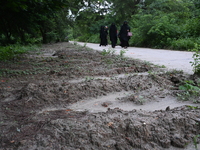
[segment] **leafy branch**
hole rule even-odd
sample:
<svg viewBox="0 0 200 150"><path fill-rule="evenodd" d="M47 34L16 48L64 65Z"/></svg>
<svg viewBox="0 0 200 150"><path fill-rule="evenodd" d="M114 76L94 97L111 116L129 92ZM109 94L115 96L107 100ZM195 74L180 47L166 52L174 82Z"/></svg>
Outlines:
<svg viewBox="0 0 200 150"><path fill-rule="evenodd" d="M200 45L196 44L195 43L195 48L189 51L195 52L194 53L192 58L195 60L192 62L190 62L192 67L193 67L193 70L194 74L200 75Z"/></svg>

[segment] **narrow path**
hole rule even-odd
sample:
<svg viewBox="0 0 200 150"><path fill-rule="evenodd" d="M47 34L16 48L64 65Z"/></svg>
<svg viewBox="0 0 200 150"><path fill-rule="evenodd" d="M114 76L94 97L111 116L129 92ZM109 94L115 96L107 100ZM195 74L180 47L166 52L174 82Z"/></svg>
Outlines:
<svg viewBox="0 0 200 150"><path fill-rule="evenodd" d="M147 61L153 63L153 64L162 66L163 65L168 69L172 69L181 70L186 73L189 74L193 74L192 67L190 62L193 61L192 54L193 56L193 52L179 51L171 50L155 49L147 48L129 47L124 55L131 58L143 60L143 61ZM108 49L112 47L109 45L106 47L102 46L101 48L99 45L100 44L89 43L77 42L78 44L83 46L86 45L86 46L95 50L99 50L101 51L104 49ZM114 48L116 54L120 54L120 51L124 49L119 46L116 46L116 48ZM71 43L74 43L72 40Z"/></svg>

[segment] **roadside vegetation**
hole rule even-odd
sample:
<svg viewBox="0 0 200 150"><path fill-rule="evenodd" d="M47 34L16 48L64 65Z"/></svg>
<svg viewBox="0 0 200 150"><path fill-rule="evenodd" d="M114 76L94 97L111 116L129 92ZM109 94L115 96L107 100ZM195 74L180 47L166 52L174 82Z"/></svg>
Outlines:
<svg viewBox="0 0 200 150"><path fill-rule="evenodd" d="M124 20L128 21L130 27L133 34L130 40L130 45L138 47L146 47L166 49L183 50L187 50L195 48L195 43L200 44L200 25L199 21L200 15L200 2L197 0L155 0L135 1L129 0L123 1L123 3L119 0L110 0L111 7L108 9L104 9L104 13L100 8L99 10L99 14L92 12L96 10L89 7L81 12L77 18L76 23L73 29L73 38L79 41L99 43L99 36L98 34L100 25L105 25L110 26L111 22L115 22L119 30ZM89 18L90 22L86 22L85 18ZM86 29L83 27L85 26L89 27ZM86 15L90 13L89 17Z"/></svg>
<svg viewBox="0 0 200 150"><path fill-rule="evenodd" d="M35 51L36 53L37 49L38 51L40 46L38 45L25 45L15 44L13 45L5 46L1 46L0 49L0 61L14 60L16 59L21 55L27 53L31 51Z"/></svg>
<svg viewBox="0 0 200 150"><path fill-rule="evenodd" d="M105 25L110 26L111 22L115 22L119 31L122 23L126 20L131 28L133 35L130 40L130 46L170 49L179 50L185 50L194 49L196 44L200 45L200 21L199 23L200 15L200 0L128 0L123 1L119 0L105 0L107 1L99 0L100 1L92 0L78 0L74 1L66 0L59 0L55 1L51 0L27 0L19 1L11 0L7 2L0 2L0 17L2 21L0 25L0 46L6 46L12 44L33 44L57 42L72 40L87 42L99 43L99 29L101 25Z"/></svg>
<svg viewBox="0 0 200 150"><path fill-rule="evenodd" d="M194 74L199 75L200 75L200 45L196 44L195 43L195 48L194 48L190 51L194 52L192 59L193 57L193 61L191 63L190 61L192 68L193 66L193 70Z"/></svg>

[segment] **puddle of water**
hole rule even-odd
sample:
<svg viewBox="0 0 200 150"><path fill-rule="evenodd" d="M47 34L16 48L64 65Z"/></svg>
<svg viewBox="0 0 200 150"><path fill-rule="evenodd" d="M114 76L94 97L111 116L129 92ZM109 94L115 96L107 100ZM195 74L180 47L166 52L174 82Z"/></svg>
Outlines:
<svg viewBox="0 0 200 150"><path fill-rule="evenodd" d="M124 102L126 101L121 101L117 98L125 97L131 94L132 93L126 92L116 92L118 93L113 93L106 96L101 97L94 99L89 99L80 101L69 106L68 108L73 110L76 111L80 111L99 112L106 112L108 108L115 109L113 108L118 108L123 110L126 111L130 111L135 109L140 110L152 111L159 110L165 110L166 108L166 107L170 106L171 109L177 107L184 106L182 105L200 106L199 104L194 104L191 102L181 101L177 101L176 98L169 96L164 97L166 98L160 98L155 101L151 102L147 102L143 105L137 105L130 101ZM104 106L102 105L105 104Z"/></svg>
<svg viewBox="0 0 200 150"><path fill-rule="evenodd" d="M73 104L66 108L47 108L39 112L39 114L44 112L47 111L63 110L70 109L76 111L89 111L94 113L99 112L106 112L108 108L109 108L113 109L118 107L118 108L123 110L126 111L130 111L134 109L140 110L138 109L140 109L148 111L163 110L165 110L167 106L170 106L171 109L177 107L184 106L182 105L200 106L199 104L194 104L191 102L187 102L177 101L174 97L168 96L167 96L164 98L157 99L156 101L152 102L145 103L144 105L137 105L132 102L128 101L127 102L121 101L117 98L121 98L127 96L131 94L130 92L115 92L117 93L108 94L110 95L100 97L95 99L95 98L83 100ZM189 144L189 145L184 148L178 148L174 147L166 148L166 150L196 150L195 147L196 146L192 143ZM108 104L108 107L102 106L103 102L104 103ZM198 148L200 148L200 144L197 144Z"/></svg>
<svg viewBox="0 0 200 150"><path fill-rule="evenodd" d="M186 105L195 106L199 106L200 108L200 104L195 104L191 102L185 101L179 101L175 98L171 96L167 96L164 98L160 98L153 102L148 102L143 105L137 105L132 102L128 101L127 102L121 101L118 98L124 97L129 95L132 93L126 92L116 92L118 93L113 93L106 96L100 97L96 99L93 99L83 100L69 106L69 109L71 109L75 111L87 111L95 113L96 112L106 112L108 108L115 109L113 108L118 108L123 110L126 111L130 111L135 109L140 110L140 109L148 111L163 110L167 109L165 108L169 106L170 106L171 109L182 106ZM188 144L185 148L180 148L172 147L165 149L168 150L196 150L195 147L196 146L192 143ZM105 103L108 104L108 107L103 106L101 105ZM198 149L200 148L200 144L197 144Z"/></svg>

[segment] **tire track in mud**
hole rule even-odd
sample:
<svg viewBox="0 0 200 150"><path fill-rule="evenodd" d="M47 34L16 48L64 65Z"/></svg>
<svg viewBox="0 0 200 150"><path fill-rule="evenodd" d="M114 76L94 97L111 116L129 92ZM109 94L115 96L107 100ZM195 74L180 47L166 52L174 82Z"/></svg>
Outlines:
<svg viewBox="0 0 200 150"><path fill-rule="evenodd" d="M132 75L134 76L129 76L121 78L102 78L87 80L76 83L74 83L74 79L71 84L70 81L66 82L67 81L60 81L60 84L58 81L53 83L42 83L38 85L33 83L29 83L29 84L25 86L14 95L18 96L15 99L25 100L25 107L35 108L34 107L40 108L39 103L45 103L45 106L51 105L55 105L60 100L67 105L67 104L72 103L88 98L94 98L100 96L107 95L108 93L125 91L129 91L134 94L141 93L147 93L146 95L153 93L149 99L149 101L154 100L156 96L163 97L167 95L173 95L175 90L173 86L174 83L158 75L154 75L154 76L150 75ZM4 102L9 101L10 103L8 96ZM14 98L12 94L10 99ZM158 78L155 81L155 76ZM20 101L16 101L17 103Z"/></svg>

